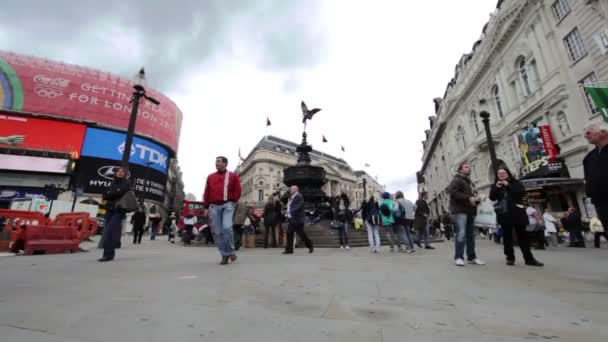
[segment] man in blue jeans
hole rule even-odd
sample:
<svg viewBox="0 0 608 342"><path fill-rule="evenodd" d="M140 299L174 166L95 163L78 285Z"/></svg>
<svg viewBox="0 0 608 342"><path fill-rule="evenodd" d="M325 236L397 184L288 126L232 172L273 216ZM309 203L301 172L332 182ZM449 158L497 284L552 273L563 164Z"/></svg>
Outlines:
<svg viewBox="0 0 608 342"><path fill-rule="evenodd" d="M465 265L464 259L465 245L469 264L480 265L486 264L477 258L475 250L475 239L474 222L478 204L480 203L480 199L474 190L474 186L470 179L471 167L467 162L463 162L458 169L458 173L453 179L447 189L450 199L449 204L453 222L455 229L455 264L460 267Z"/></svg>
<svg viewBox="0 0 608 342"><path fill-rule="evenodd" d="M240 198L242 190L239 177L234 173L227 170L228 161L226 157L220 156L216 158L216 172L208 176L204 193L204 205L209 211L209 221L214 237L216 245L222 257L220 265L226 265L230 262L235 262L237 259L234 248L233 218L235 209L235 204Z"/></svg>

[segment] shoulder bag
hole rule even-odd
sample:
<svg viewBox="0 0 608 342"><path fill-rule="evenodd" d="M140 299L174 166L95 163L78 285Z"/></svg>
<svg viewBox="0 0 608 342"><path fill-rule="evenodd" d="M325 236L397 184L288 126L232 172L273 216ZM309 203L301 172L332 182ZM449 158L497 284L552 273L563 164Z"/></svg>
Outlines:
<svg viewBox="0 0 608 342"><path fill-rule="evenodd" d="M134 192L135 191L129 190L116 202L115 207L126 212L133 212L137 210L138 208L138 204L136 196Z"/></svg>

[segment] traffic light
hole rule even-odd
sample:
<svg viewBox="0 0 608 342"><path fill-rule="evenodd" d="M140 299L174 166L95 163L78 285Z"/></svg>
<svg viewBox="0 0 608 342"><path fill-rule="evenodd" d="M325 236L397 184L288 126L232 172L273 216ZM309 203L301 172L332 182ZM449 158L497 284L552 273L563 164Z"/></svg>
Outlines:
<svg viewBox="0 0 608 342"><path fill-rule="evenodd" d="M45 199L48 201L52 201L57 200L60 190L56 185L52 184L48 184L44 186Z"/></svg>

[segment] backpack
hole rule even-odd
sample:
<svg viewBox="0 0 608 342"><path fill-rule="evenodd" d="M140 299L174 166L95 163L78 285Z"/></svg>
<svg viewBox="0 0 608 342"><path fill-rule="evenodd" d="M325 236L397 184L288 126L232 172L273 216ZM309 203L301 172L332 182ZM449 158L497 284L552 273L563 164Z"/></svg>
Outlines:
<svg viewBox="0 0 608 342"><path fill-rule="evenodd" d="M389 216L391 215L391 211L387 204L385 203L383 203L380 207L380 212L381 212L383 216Z"/></svg>
<svg viewBox="0 0 608 342"><path fill-rule="evenodd" d="M393 216L397 221L401 220L405 218L405 209L401 204L397 203L398 205L397 209L394 211Z"/></svg>

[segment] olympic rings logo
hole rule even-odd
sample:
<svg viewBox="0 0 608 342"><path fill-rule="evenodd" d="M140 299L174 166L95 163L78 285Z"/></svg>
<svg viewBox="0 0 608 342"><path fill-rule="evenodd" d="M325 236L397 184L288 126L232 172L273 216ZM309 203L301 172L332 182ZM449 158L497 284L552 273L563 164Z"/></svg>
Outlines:
<svg viewBox="0 0 608 342"><path fill-rule="evenodd" d="M63 93L54 89L51 88L37 87L35 89L36 94L41 97L51 98L51 99L59 97L63 95Z"/></svg>

